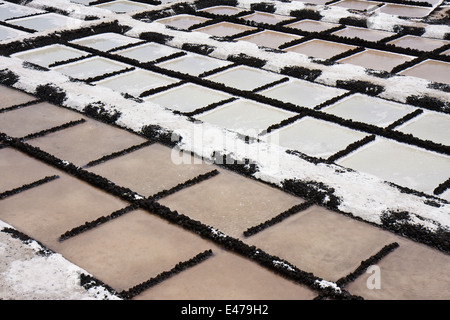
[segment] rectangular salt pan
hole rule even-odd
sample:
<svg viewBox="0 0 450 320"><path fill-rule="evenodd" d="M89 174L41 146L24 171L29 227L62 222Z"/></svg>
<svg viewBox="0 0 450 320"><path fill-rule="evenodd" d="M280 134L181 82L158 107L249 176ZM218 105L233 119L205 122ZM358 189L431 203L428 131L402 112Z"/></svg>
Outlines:
<svg viewBox="0 0 450 320"><path fill-rule="evenodd" d="M320 120L309 117L305 117L287 126L272 132L266 137L272 141L279 140L279 145L286 148L296 150L308 155L325 159L344 149L350 144L364 138L367 134L340 126L334 123Z"/></svg>
<svg viewBox="0 0 450 320"><path fill-rule="evenodd" d="M259 46L261 46L278 49L282 45L286 43L297 39L301 39L303 37L270 30L266 30L240 38L235 39L239 40L251 42L256 44Z"/></svg>
<svg viewBox="0 0 450 320"><path fill-rule="evenodd" d="M187 74L197 76L204 72L208 71L231 64L231 62L213 58L205 56L198 54L188 53L187 55L177 58L173 59L157 64L157 66L162 68Z"/></svg>
<svg viewBox="0 0 450 320"><path fill-rule="evenodd" d="M411 76L426 79L432 81L446 84L450 84L450 63L442 61L432 60L426 60L422 62L400 72L398 73L406 76Z"/></svg>
<svg viewBox="0 0 450 320"><path fill-rule="evenodd" d="M399 47L406 48L410 48L425 51L432 51L445 45L450 44L450 41L420 37L418 36L406 35L386 43L391 44Z"/></svg>
<svg viewBox="0 0 450 320"><path fill-rule="evenodd" d="M59 28L75 28L79 26L83 21L53 13L47 13L45 14L18 19L10 20L9 19L8 23L15 25L21 26L33 30L38 31L42 31Z"/></svg>
<svg viewBox="0 0 450 320"><path fill-rule="evenodd" d="M349 9L365 11L374 9L377 6L381 4L381 2L368 1L358 0L343 0L330 5L335 6L343 7Z"/></svg>
<svg viewBox="0 0 450 320"><path fill-rule="evenodd" d="M179 87L173 88L145 98L145 100L158 104L166 108L182 112L191 112L217 102L233 97L223 92L214 90L191 83L188 83Z"/></svg>
<svg viewBox="0 0 450 320"><path fill-rule="evenodd" d="M285 27L294 28L292 29L297 29L309 32L321 32L329 29L334 28L339 26L339 24L330 23L326 22L307 19L304 19L294 23L286 24Z"/></svg>
<svg viewBox="0 0 450 320"><path fill-rule="evenodd" d="M214 6L212 7L211 7L199 10L200 11L206 12L219 15L235 15L245 10L240 8L229 6Z"/></svg>
<svg viewBox="0 0 450 320"><path fill-rule="evenodd" d="M281 15L262 12L257 12L253 13L239 18L241 19L258 23L275 24L284 21L288 20L293 19L293 17L287 16L283 16Z"/></svg>
<svg viewBox="0 0 450 320"><path fill-rule="evenodd" d="M77 44L83 46L84 46L102 51L107 51L119 47L135 43L141 42L141 40L134 38L115 33L102 33L98 34L71 41L71 43Z"/></svg>
<svg viewBox="0 0 450 320"><path fill-rule="evenodd" d="M355 54L345 58L338 60L338 62L342 63L346 63L360 66L369 69L386 71L391 72L393 68L403 63L414 59L414 57L402 54L395 53L378 50L370 49L366 49L363 51Z"/></svg>
<svg viewBox="0 0 450 320"><path fill-rule="evenodd" d="M40 13L44 13L45 11L25 6L24 6L6 2L1 5L0 10L0 20L3 21L7 19L17 18Z"/></svg>
<svg viewBox="0 0 450 320"><path fill-rule="evenodd" d="M156 43L148 43L146 44L137 46L121 50L115 51L113 53L124 57L136 60L140 62L147 62L155 60L182 51L167 46Z"/></svg>
<svg viewBox="0 0 450 320"><path fill-rule="evenodd" d="M197 24L203 23L204 22L209 21L209 19L201 17L191 15L187 14L181 14L173 16L164 18L156 20L155 21L175 28L185 30Z"/></svg>
<svg viewBox="0 0 450 320"><path fill-rule="evenodd" d="M340 54L349 50L357 48L355 46L329 41L318 39L313 39L291 47L286 48L283 50L290 52L295 52L303 54L312 57L324 59L329 59L336 55Z"/></svg>
<svg viewBox="0 0 450 320"><path fill-rule="evenodd" d="M96 7L98 7L104 9L110 10L116 13L128 13L138 11L148 10L152 9L152 6L137 2L124 0L118 0L96 5Z"/></svg>
<svg viewBox="0 0 450 320"><path fill-rule="evenodd" d="M385 3L379 10L383 13L400 16L414 18L418 18L423 17L429 14L433 9L433 8L417 6L395 4Z"/></svg>
<svg viewBox="0 0 450 320"><path fill-rule="evenodd" d="M373 41L375 42L390 36L394 35L394 33L378 30L374 30L365 28L349 26L344 27L346 28L334 32L332 34L343 37L353 38L357 38L362 39L368 41Z"/></svg>
<svg viewBox="0 0 450 320"><path fill-rule="evenodd" d="M262 86L281 79L282 78L280 75L245 66L239 66L234 68L215 74L206 78L206 79L227 85L228 86L242 90L252 90Z"/></svg>
<svg viewBox="0 0 450 320"><path fill-rule="evenodd" d="M2 41L15 38L20 36L24 36L29 34L29 33L11 28L4 26L0 26L0 41Z"/></svg>
<svg viewBox="0 0 450 320"><path fill-rule="evenodd" d="M63 65L52 68L54 70L62 73L68 76L79 79L85 79L123 70L131 66L108 59L100 57L92 57L79 61L68 64Z"/></svg>
<svg viewBox="0 0 450 320"><path fill-rule="evenodd" d="M311 108L339 95L343 94L347 91L340 89L321 85L302 80L292 78L289 81L267 89L258 93L264 96L297 105Z"/></svg>
<svg viewBox="0 0 450 320"><path fill-rule="evenodd" d="M338 164L359 171L368 173L378 177L383 180L388 181L406 187L431 194L437 186L450 177L450 157L405 144L385 139L377 138L377 140L358 150L346 157L338 161Z"/></svg>
<svg viewBox="0 0 450 320"><path fill-rule="evenodd" d="M379 126L381 127L385 127L415 110L414 108L408 106L374 97L368 96L361 94L354 94L354 95L347 97L324 109L321 111L328 113L347 119Z"/></svg>
<svg viewBox="0 0 450 320"><path fill-rule="evenodd" d="M229 103L215 109L196 116L197 119L206 122L234 131L250 136L255 137L260 133L267 129L268 127L292 116L295 115L294 113L249 100L243 99L239 99L239 100Z"/></svg>
<svg viewBox="0 0 450 320"><path fill-rule="evenodd" d="M172 84L178 81L176 80L160 74L145 70L137 69L130 72L111 77L105 79L95 83L97 85L107 87L115 91L126 93L136 96L138 96L142 93L147 90Z"/></svg>
<svg viewBox="0 0 450 320"><path fill-rule="evenodd" d="M88 53L73 48L58 44L52 45L13 54L12 57L16 57L43 67L48 67L52 64L59 61L65 61L71 59L82 57L88 55Z"/></svg>
<svg viewBox="0 0 450 320"><path fill-rule="evenodd" d="M407 134L411 134L419 138L424 140L428 140L448 146L450 146L450 115L436 112L432 112L426 111L421 115L407 122L400 127L395 130L397 130Z"/></svg>
<svg viewBox="0 0 450 320"><path fill-rule="evenodd" d="M229 22L219 22L219 23L196 29L194 30L197 32L201 32L206 33L212 36L222 37L226 37L235 35L243 32L252 30L256 30L256 28Z"/></svg>

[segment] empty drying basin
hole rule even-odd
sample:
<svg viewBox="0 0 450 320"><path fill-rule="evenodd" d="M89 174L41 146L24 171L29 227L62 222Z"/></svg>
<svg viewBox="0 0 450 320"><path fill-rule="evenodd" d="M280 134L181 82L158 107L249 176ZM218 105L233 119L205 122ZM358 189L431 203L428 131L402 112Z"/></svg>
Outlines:
<svg viewBox="0 0 450 320"><path fill-rule="evenodd" d="M450 84L450 63L448 62L433 60L426 60L405 70L399 72L399 74L408 76L412 76L425 79L432 81L441 83Z"/></svg>
<svg viewBox="0 0 450 320"><path fill-rule="evenodd" d="M74 28L79 26L83 21L69 17L53 13L46 13L46 14L16 19L7 21L8 23L26 28L37 31L43 31L60 28Z"/></svg>
<svg viewBox="0 0 450 320"><path fill-rule="evenodd" d="M231 62L213 58L206 56L198 54L191 53L187 53L186 55L157 64L157 66L162 68L187 74L197 76L204 72L213 70L214 69L226 66L231 64Z"/></svg>
<svg viewBox="0 0 450 320"><path fill-rule="evenodd" d="M323 111L343 118L374 125L385 127L415 110L413 107L389 101L375 97L373 97L357 93L345 98L326 108Z"/></svg>
<svg viewBox="0 0 450 320"><path fill-rule="evenodd" d="M395 183L401 186L424 192L432 193L435 188L450 177L450 157L391 140L377 138L377 140L358 150L346 157L338 161L340 165L371 174L376 176L383 180Z"/></svg>
<svg viewBox="0 0 450 320"><path fill-rule="evenodd" d="M171 27L179 29L187 29L197 24L204 23L204 22L209 21L209 19L202 17L192 15L188 14L181 14L173 16L172 16L156 20L156 22L158 22Z"/></svg>
<svg viewBox="0 0 450 320"><path fill-rule="evenodd" d="M282 45L288 42L303 38L300 36L294 35L275 31L269 30L265 30L263 31L236 39L237 40L241 40L251 42L261 46L278 49Z"/></svg>
<svg viewBox="0 0 450 320"><path fill-rule="evenodd" d="M210 7L199 10L200 11L207 12L212 14L221 15L225 15L229 16L230 15L234 15L244 11L244 9L236 7L230 6L212 6L214 7Z"/></svg>
<svg viewBox="0 0 450 320"><path fill-rule="evenodd" d="M165 45L154 43L145 43L145 44L112 52L115 54L128 58L136 60L140 62L147 62L162 58L182 51Z"/></svg>
<svg viewBox="0 0 450 320"><path fill-rule="evenodd" d="M177 80L164 75L149 71L141 69L137 69L130 72L128 72L104 79L95 83L97 85L104 86L116 91L130 94L135 96L139 96L142 93L148 90L172 84L178 81Z"/></svg>
<svg viewBox="0 0 450 320"><path fill-rule="evenodd" d="M130 66L119 62L101 57L92 57L75 62L59 66L52 68L54 70L62 73L68 76L78 79L86 79L99 76L106 74L123 70L130 67Z"/></svg>
<svg viewBox="0 0 450 320"><path fill-rule="evenodd" d="M170 109L182 112L192 112L196 110L233 97L228 94L192 83L188 83L181 86L164 91L147 97L145 100L155 103L164 107Z"/></svg>
<svg viewBox="0 0 450 320"><path fill-rule="evenodd" d="M240 18L249 21L259 23L271 24L275 24L288 20L293 19L293 17L263 12L254 12L254 13L244 16Z"/></svg>
<svg viewBox="0 0 450 320"><path fill-rule="evenodd" d="M231 130L247 135L255 137L270 126L290 117L294 115L294 113L256 102L251 100L239 99L239 100L229 103L215 109L196 116L197 119L206 122Z"/></svg>
<svg viewBox="0 0 450 320"><path fill-rule="evenodd" d="M245 66L238 66L210 76L205 78L219 83L225 84L224 85L242 90L253 90L264 85L266 85L278 80L283 79L281 75L258 69Z"/></svg>
<svg viewBox="0 0 450 320"><path fill-rule="evenodd" d="M63 45L55 44L35 49L28 50L11 55L12 57L16 57L43 67L48 67L52 64L56 62L60 62L65 61L71 59L79 58L88 55L88 53Z"/></svg>
<svg viewBox="0 0 450 320"><path fill-rule="evenodd" d="M102 51L108 51L115 48L135 43L141 42L141 40L135 38L129 37L116 33L107 32L109 33L102 33L78 39L71 41L71 43L91 48Z"/></svg>
<svg viewBox="0 0 450 320"><path fill-rule="evenodd" d="M354 49L357 47L349 45L330 41L318 39L314 39L299 44L291 47L286 48L283 50L290 52L294 52L303 54L312 57L324 59L329 59L337 55L352 49Z"/></svg>
<svg viewBox="0 0 450 320"><path fill-rule="evenodd" d="M313 107L322 103L330 99L345 93L345 90L313 83L303 80L292 78L289 81L267 89L258 93L264 96L286 102L305 107Z"/></svg>
<svg viewBox="0 0 450 320"><path fill-rule="evenodd" d="M287 27L304 31L309 32L320 32L334 28L339 26L339 24L337 24L326 22L307 19L304 19L299 21L284 25Z"/></svg>
<svg viewBox="0 0 450 320"><path fill-rule="evenodd" d="M380 40L394 35L394 33L389 32L385 31L369 29L360 27L346 26L345 28L337 31L333 32L333 34L338 36L352 38L357 38L362 39L368 41L373 41L375 42Z"/></svg>
<svg viewBox="0 0 450 320"><path fill-rule="evenodd" d="M287 126L272 132L266 137L270 137L271 141L279 141L280 146L290 149L296 150L311 156L319 157L325 159L340 151L345 149L348 145L363 138L368 135L361 132L353 130L343 127L331 122L324 121L309 117L305 117ZM274 134L276 138L273 138Z"/></svg>
<svg viewBox="0 0 450 320"><path fill-rule="evenodd" d="M256 28L239 24L227 22L223 21L225 22L221 22L201 28L195 29L195 31L206 33L212 36L223 37L228 37L233 36L237 34L245 32L245 31L256 30Z"/></svg>
<svg viewBox="0 0 450 320"><path fill-rule="evenodd" d="M110 10L116 13L128 13L137 11L150 10L152 9L152 6L140 2L123 0L119 0L117 1L113 1L100 4L96 5L96 7L104 9Z"/></svg>
<svg viewBox="0 0 450 320"><path fill-rule="evenodd" d="M445 45L450 44L450 41L448 41L437 39L426 38L417 36L409 35L405 35L397 39L387 42L389 44L396 45L394 46L405 48L409 48L424 51L432 51Z"/></svg>
<svg viewBox="0 0 450 320"><path fill-rule="evenodd" d="M365 49L364 51L360 52L345 58L338 60L338 62L352 64L356 65L361 66L368 69L379 70L390 72L393 68L405 62L412 60L414 57L402 54L395 53L378 50L370 49Z"/></svg>

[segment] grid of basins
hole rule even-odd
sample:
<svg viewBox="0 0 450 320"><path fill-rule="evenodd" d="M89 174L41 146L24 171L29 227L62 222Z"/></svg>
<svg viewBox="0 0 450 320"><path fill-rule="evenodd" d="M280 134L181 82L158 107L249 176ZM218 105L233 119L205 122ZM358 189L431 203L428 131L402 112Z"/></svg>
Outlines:
<svg viewBox="0 0 450 320"><path fill-rule="evenodd" d="M27 50L13 49L9 56L21 59L35 66L54 70L88 84L112 89L138 101L150 101L178 114L267 141L276 135L280 145L312 162L334 163L348 168L369 173L402 187L450 200L450 116L441 110L431 110L408 104L391 101L345 88L327 86L310 79L275 73L241 61L220 60L200 51L172 47L161 41L153 41L126 36L116 28L112 31L97 30L94 26L89 34L49 44L41 39ZM344 63L359 66L384 76L396 74L426 79L447 91L450 84L450 41L421 37L404 30L398 33L371 29L350 24L325 22L316 17L289 16L228 5L205 5L206 1L200 7L176 5L172 8L154 11L151 4L132 1L73 1L110 10L117 13L128 14L141 21L161 23L172 29L205 33L222 41L249 42L267 50L303 54L322 64ZM77 20L60 14L4 2L0 6L0 40L8 40L38 32L76 24ZM414 6L370 1L343 0L320 3L368 12L379 10L383 12L414 17L426 16L435 4ZM79 121L69 127L75 127L85 122ZM4 111L0 121L9 112ZM171 1L161 1L169 5Z"/></svg>

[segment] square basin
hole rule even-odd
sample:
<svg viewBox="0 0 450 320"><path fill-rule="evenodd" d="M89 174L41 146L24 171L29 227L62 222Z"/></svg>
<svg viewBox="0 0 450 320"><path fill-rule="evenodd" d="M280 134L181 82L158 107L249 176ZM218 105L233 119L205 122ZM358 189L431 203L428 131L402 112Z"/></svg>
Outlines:
<svg viewBox="0 0 450 320"><path fill-rule="evenodd" d="M187 53L186 55L157 64L157 66L162 68L187 74L197 76L204 72L208 71L225 66L231 64L231 62L223 60L213 58L199 54Z"/></svg>
<svg viewBox="0 0 450 320"><path fill-rule="evenodd" d="M378 177L383 180L395 183L401 186L432 194L433 190L441 183L450 177L450 157L406 144L401 143L391 140L381 138L377 138L376 140L345 157L337 161L338 165L351 168L355 170L368 173Z"/></svg>
<svg viewBox="0 0 450 320"><path fill-rule="evenodd" d="M16 4L7 2L3 2L1 5L0 15L0 19L1 21L5 21L6 19L10 19L22 17L34 14L45 13L45 11L26 6Z"/></svg>
<svg viewBox="0 0 450 320"><path fill-rule="evenodd" d="M301 106L311 108L324 102L330 99L345 93L345 90L313 83L303 80L292 78L287 82L283 83L259 92L260 95Z"/></svg>
<svg viewBox="0 0 450 320"><path fill-rule="evenodd" d="M414 136L424 140L428 140L448 146L450 146L450 115L436 112L427 111L419 116L407 122L401 126L396 129L397 130L405 133L414 135Z"/></svg>
<svg viewBox="0 0 450 320"><path fill-rule="evenodd" d="M227 6L223 5L225 6L216 6L205 8L198 11L200 11L218 15L224 15L229 16L237 14L244 11L244 9L236 7L231 6Z"/></svg>
<svg viewBox="0 0 450 320"><path fill-rule="evenodd" d="M121 50L115 51L113 53L124 57L136 60L140 62L147 62L155 60L181 51L177 49L171 47L156 43L148 43Z"/></svg>
<svg viewBox="0 0 450 320"><path fill-rule="evenodd" d="M193 26L197 24L203 23L210 20L210 19L198 16L191 15L189 14L180 14L178 15L172 16L156 20L155 21L171 27L179 29L186 30Z"/></svg>
<svg viewBox="0 0 450 320"><path fill-rule="evenodd" d="M312 57L324 59L329 59L337 55L342 53L356 48L355 46L329 41L318 39L314 39L299 44L294 46L282 49L289 52L294 52L303 54Z"/></svg>
<svg viewBox="0 0 450 320"><path fill-rule="evenodd" d="M22 36L29 35L29 33L15 29L0 25L0 41L11 39Z"/></svg>
<svg viewBox="0 0 450 320"><path fill-rule="evenodd" d="M71 41L71 43L91 48L102 51L108 51L115 48L135 43L141 42L141 40L135 38L129 37L116 33L111 33L103 33L78 39Z"/></svg>
<svg viewBox="0 0 450 320"><path fill-rule="evenodd" d="M288 20L293 19L293 17L289 16L285 16L271 13L261 12L257 12L253 13L239 18L248 21L259 23L271 24L275 24Z"/></svg>
<svg viewBox="0 0 450 320"><path fill-rule="evenodd" d="M361 0L343 0L330 5L335 6L337 6L342 7L348 9L364 11L370 10L381 4L382 2L367 1Z"/></svg>
<svg viewBox="0 0 450 320"><path fill-rule="evenodd" d="M340 126L334 123L329 122L309 117L304 117L294 123L275 131L271 132L267 137L269 138L273 135L277 135L280 146L290 149L299 151L305 154L316 157L325 159L344 149L350 144L364 138L367 134Z"/></svg>
<svg viewBox="0 0 450 320"><path fill-rule="evenodd" d="M136 96L138 96L145 91L148 90L172 84L178 81L177 80L164 75L149 71L141 69L137 69L132 71L121 74L111 77L105 79L94 83L96 85L107 87L115 91L126 93Z"/></svg>
<svg viewBox="0 0 450 320"><path fill-rule="evenodd" d="M398 47L406 48L410 48L423 51L432 51L445 45L450 44L450 41L420 37L411 35L405 35L397 39L387 42L387 44L392 44Z"/></svg>
<svg viewBox="0 0 450 320"><path fill-rule="evenodd" d="M75 27L81 24L83 21L81 20L65 16L53 13L48 13L40 15L34 16L21 18L7 21L9 23L15 25L21 26L32 30L39 31L44 31L53 29L62 28Z"/></svg>
<svg viewBox="0 0 450 320"><path fill-rule="evenodd" d="M1 95L0 104L0 110L14 106L23 104L28 103L32 101L36 101L38 99L37 98L33 96L16 89L13 89L3 85L0 85L0 97Z"/></svg>
<svg viewBox="0 0 450 320"><path fill-rule="evenodd" d="M334 28L339 26L339 24L337 24L326 22L307 19L304 19L299 21L284 25L287 27L304 31L309 32L320 32Z"/></svg>
<svg viewBox="0 0 450 320"><path fill-rule="evenodd" d="M120 71L130 67L130 66L116 61L101 57L92 57L79 61L51 68L54 70L62 73L73 78L80 79L81 80L99 76L105 74Z"/></svg>
<svg viewBox="0 0 450 320"><path fill-rule="evenodd" d="M364 51L360 52L345 58L338 60L338 62L352 64L360 66L369 69L377 70L381 70L389 72L395 67L405 62L412 60L414 57L402 54L395 53L378 50L370 49L365 49Z"/></svg>
<svg viewBox="0 0 450 320"><path fill-rule="evenodd" d="M392 15L394 15L413 18L420 18L428 15L433 9L434 8L428 7L416 6L397 4L386 3L380 8L380 12Z"/></svg>
<svg viewBox="0 0 450 320"><path fill-rule="evenodd" d="M255 137L270 126L295 115L294 113L256 102L251 100L244 99L240 99L224 105L212 110L196 116L196 119L206 122L243 134L250 136Z"/></svg>
<svg viewBox="0 0 450 320"><path fill-rule="evenodd" d="M299 36L270 30L265 30L260 32L246 36L241 38L237 38L236 40L241 40L251 42L257 44L258 46L262 46L276 49L280 46L286 43L297 39L301 39L303 37Z"/></svg>
<svg viewBox="0 0 450 320"><path fill-rule="evenodd" d="M358 38L363 40L376 42L387 37L394 35L394 33L378 30L374 30L365 28L350 26L346 26L345 28L334 32L332 34L343 37L352 38Z"/></svg>
<svg viewBox="0 0 450 320"><path fill-rule="evenodd" d="M415 109L406 105L389 101L382 99L357 93L345 98L322 110L324 112L355 121L376 125L381 127L385 127L406 115L414 111Z"/></svg>
<svg viewBox="0 0 450 320"><path fill-rule="evenodd" d="M48 67L52 64L59 61L65 61L71 59L82 57L88 55L88 53L63 45L59 44L51 45L39 48L29 50L13 54L11 57L15 57L35 64L44 67Z"/></svg>
<svg viewBox="0 0 450 320"><path fill-rule="evenodd" d="M292 2L303 2L309 4L321 5L325 5L326 3L330 1L331 0L292 0Z"/></svg>
<svg viewBox="0 0 450 320"><path fill-rule="evenodd" d="M196 110L207 106L213 103L216 103L231 98L232 96L226 93L191 83L188 83L181 86L167 90L145 98L145 100L162 106L169 109L184 112L192 112Z"/></svg>
<svg viewBox="0 0 450 320"><path fill-rule="evenodd" d="M426 79L432 81L446 84L450 84L450 63L441 61L433 60L426 60L411 67L398 73L403 75L416 77Z"/></svg>
<svg viewBox="0 0 450 320"><path fill-rule="evenodd" d="M195 29L195 31L199 32L206 33L212 36L223 37L228 37L233 36L237 34L252 30L256 30L256 28L254 27L247 26L223 21L215 24Z"/></svg>
<svg viewBox="0 0 450 320"><path fill-rule="evenodd" d="M264 85L274 82L283 78L281 75L258 69L245 66L238 66L233 68L232 68L205 78L206 79L216 82L221 83L227 86L242 90L253 90Z"/></svg>
<svg viewBox="0 0 450 320"><path fill-rule="evenodd" d="M248 178L228 170L218 168L220 173L213 178L182 190L161 200L162 204L197 221L201 221L205 224L216 228L233 237L242 238L244 231L248 228L259 224L281 213L295 205L303 203L303 199L282 191L271 186Z"/></svg>
<svg viewBox="0 0 450 320"><path fill-rule="evenodd" d="M129 13L139 11L148 10L152 10L152 6L143 3L132 1L122 0L118 0L96 5L95 7L110 10L116 13Z"/></svg>
<svg viewBox="0 0 450 320"><path fill-rule="evenodd" d="M56 127L72 121L80 120L84 118L79 113L63 108L52 105L46 102L35 104L6 112L0 114L0 125L1 131L12 137L20 138L38 132Z"/></svg>

